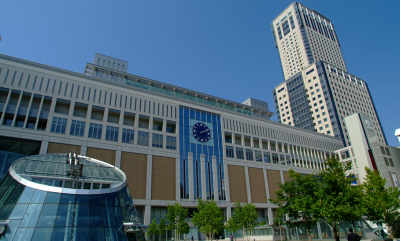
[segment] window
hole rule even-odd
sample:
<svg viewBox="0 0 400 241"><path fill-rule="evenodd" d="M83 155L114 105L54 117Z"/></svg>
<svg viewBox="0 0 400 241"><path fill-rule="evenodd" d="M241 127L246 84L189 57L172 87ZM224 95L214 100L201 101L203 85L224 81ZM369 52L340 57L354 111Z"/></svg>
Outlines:
<svg viewBox="0 0 400 241"><path fill-rule="evenodd" d="M272 160L273 164L278 164L279 162L279 158L278 154L272 153Z"/></svg>
<svg viewBox="0 0 400 241"><path fill-rule="evenodd" d="M137 145L148 146L149 144L149 133L147 132L138 131L138 134Z"/></svg>
<svg viewBox="0 0 400 241"><path fill-rule="evenodd" d="M67 119L63 118L61 118L53 117L53 121L52 123L51 130L49 131L57 133L65 134L66 125L67 123Z"/></svg>
<svg viewBox="0 0 400 241"><path fill-rule="evenodd" d="M272 163L271 162L270 154L268 152L264 152L264 162L268 163Z"/></svg>
<svg viewBox="0 0 400 241"><path fill-rule="evenodd" d="M91 123L89 129L88 137L90 138L101 139L102 134L102 130L103 126L100 124L95 124Z"/></svg>
<svg viewBox="0 0 400 241"><path fill-rule="evenodd" d="M329 126L329 124L327 124L326 123L325 128L328 128Z"/></svg>
<svg viewBox="0 0 400 241"><path fill-rule="evenodd" d="M234 151L232 146L226 146L226 157L234 158Z"/></svg>
<svg viewBox="0 0 400 241"><path fill-rule="evenodd" d="M159 134L157 134L153 133L152 143L152 147L161 148L163 148L163 135Z"/></svg>
<svg viewBox="0 0 400 241"><path fill-rule="evenodd" d="M260 151L255 151L255 160L259 162L262 162L263 160L262 152Z"/></svg>
<svg viewBox="0 0 400 241"><path fill-rule="evenodd" d="M253 160L253 151L250 149L246 149L246 160Z"/></svg>
<svg viewBox="0 0 400 241"><path fill-rule="evenodd" d="M244 157L243 148L241 148L237 147L236 150L236 155L237 159L244 159Z"/></svg>
<svg viewBox="0 0 400 241"><path fill-rule="evenodd" d="M133 144L134 142L134 130L127 129L123 128L122 142L124 143L128 143Z"/></svg>
<svg viewBox="0 0 400 241"><path fill-rule="evenodd" d="M106 132L106 136L105 138L106 140L115 141L117 142L118 141L118 137L119 129L118 127L107 126Z"/></svg>
<svg viewBox="0 0 400 241"><path fill-rule="evenodd" d="M320 120L319 119L318 124L321 124L323 122Z"/></svg>
<svg viewBox="0 0 400 241"><path fill-rule="evenodd" d="M323 130L323 127L320 127L319 130Z"/></svg>
<svg viewBox="0 0 400 241"><path fill-rule="evenodd" d="M327 120L327 118L324 118L324 122L328 121ZM333 122L332 124L334 124Z"/></svg>
<svg viewBox="0 0 400 241"><path fill-rule="evenodd" d="M84 134L85 126L85 122L81 121L78 121L72 120L70 132L70 135L83 136Z"/></svg>
<svg viewBox="0 0 400 241"><path fill-rule="evenodd" d="M176 137L170 136L166 136L166 149L176 150Z"/></svg>

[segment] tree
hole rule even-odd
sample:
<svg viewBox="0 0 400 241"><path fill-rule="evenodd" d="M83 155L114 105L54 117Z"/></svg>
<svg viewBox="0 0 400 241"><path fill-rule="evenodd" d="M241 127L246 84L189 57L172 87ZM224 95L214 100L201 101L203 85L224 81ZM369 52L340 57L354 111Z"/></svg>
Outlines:
<svg viewBox="0 0 400 241"><path fill-rule="evenodd" d="M166 233L166 224L164 218L161 218L161 219L158 226L158 232L160 236L160 241L163 240L161 239L163 234L164 234L165 231Z"/></svg>
<svg viewBox="0 0 400 241"><path fill-rule="evenodd" d="M352 208L348 210L345 220L350 222L352 224L354 232L356 233L356 227L355 222L360 221L365 214L366 212L366 207L364 204L364 197L363 186L359 185L353 185L348 191L348 202Z"/></svg>
<svg viewBox="0 0 400 241"><path fill-rule="evenodd" d="M188 224L187 223L185 219L188 217L188 210L185 208L180 204L176 202L174 205L172 205L168 204L167 209L168 210L167 215L167 221L169 222L168 227L169 230L175 230L175 235L176 241L178 241L180 236L179 236L181 232L186 233L182 231L187 231Z"/></svg>
<svg viewBox="0 0 400 241"><path fill-rule="evenodd" d="M400 210L400 203L399 201L400 191L398 187L392 188L394 187L385 188L386 183L386 179L382 178L379 171L373 171L366 167L365 169L367 173L364 184L363 183L365 194L365 200L366 212L368 219L376 223L382 221L388 225L390 233L391 238L393 238L392 226L396 223L396 219L400 216L399 208Z"/></svg>
<svg viewBox="0 0 400 241"><path fill-rule="evenodd" d="M227 221L226 228L229 230L234 232L238 230L242 230L245 241L247 238L247 231L251 232L256 225L258 217L255 205L251 203L248 203L242 206L241 206L240 202L236 202L234 205L234 210L231 218Z"/></svg>
<svg viewBox="0 0 400 241"><path fill-rule="evenodd" d="M202 199L198 199L198 203L197 208L198 212L195 212L191 221L195 225L200 229L198 230L208 237L212 239L215 234L221 232L224 227L224 218L222 209L217 206L217 204L214 200L208 201L203 201Z"/></svg>
<svg viewBox="0 0 400 241"><path fill-rule="evenodd" d="M153 238L151 239L154 240L154 235L158 234L158 226L154 217L151 223L148 227L148 233L150 236L151 234Z"/></svg>
<svg viewBox="0 0 400 241"><path fill-rule="evenodd" d="M290 227L304 225L307 231L308 240L311 241L310 229L316 225L319 219L317 210L318 208L315 204L318 200L317 190L318 188L318 181L316 176L312 175L303 175L292 170L288 170L289 176L292 180L279 185L281 189L276 192L276 199L270 199L270 201L278 206L279 213L286 214L294 220L288 219L285 223Z"/></svg>
<svg viewBox="0 0 400 241"><path fill-rule="evenodd" d="M354 207L352 205L352 199L354 202L354 197L351 197L351 184L355 179L351 173L346 177L346 172L351 169L350 163L344 164L335 158L327 159L326 161L327 168L318 173L321 177L321 181L317 190L318 200L315 205L315 213L327 222L332 228L335 240L339 241L339 237L338 234L340 221L346 221L351 214Z"/></svg>
<svg viewBox="0 0 400 241"><path fill-rule="evenodd" d="M273 222L274 226L278 227L280 231L280 240L282 241L282 227L283 229L282 225L284 224L284 220L283 217L284 213L283 209L279 208L278 209L276 213L276 218L275 216ZM275 228L274 227L273 232L275 232Z"/></svg>

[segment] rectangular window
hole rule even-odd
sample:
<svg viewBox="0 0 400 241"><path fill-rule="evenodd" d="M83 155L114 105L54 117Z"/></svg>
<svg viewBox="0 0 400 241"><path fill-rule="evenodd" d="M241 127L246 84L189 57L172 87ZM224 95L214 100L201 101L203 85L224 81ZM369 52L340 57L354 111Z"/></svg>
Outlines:
<svg viewBox="0 0 400 241"><path fill-rule="evenodd" d="M102 134L102 130L103 126L100 124L98 124L90 123L88 137L90 138L101 139Z"/></svg>
<svg viewBox="0 0 400 241"><path fill-rule="evenodd" d="M123 128L122 142L125 143L133 144L134 142L134 130L127 129Z"/></svg>
<svg viewBox="0 0 400 241"><path fill-rule="evenodd" d="M166 149L176 150L176 137L170 136L166 136Z"/></svg>
<svg viewBox="0 0 400 241"><path fill-rule="evenodd" d="M269 163L271 163L270 153L266 152L264 152L264 162Z"/></svg>
<svg viewBox="0 0 400 241"><path fill-rule="evenodd" d="M138 131L138 134L137 145L148 146L149 144L149 133L147 132Z"/></svg>
<svg viewBox="0 0 400 241"><path fill-rule="evenodd" d="M272 160L273 164L279 164L279 158L278 154L272 153Z"/></svg>
<svg viewBox="0 0 400 241"><path fill-rule="evenodd" d="M259 162L262 162L263 160L262 152L260 151L255 151L255 160Z"/></svg>
<svg viewBox="0 0 400 241"><path fill-rule="evenodd" d="M84 121L80 121L72 120L70 132L70 135L82 136L83 138L84 134L85 127L85 123Z"/></svg>
<svg viewBox="0 0 400 241"><path fill-rule="evenodd" d="M53 120L50 132L65 134L66 127L67 121L67 119L63 118L61 118L53 117Z"/></svg>
<svg viewBox="0 0 400 241"><path fill-rule="evenodd" d="M244 157L243 148L236 147L236 155L237 159L244 159Z"/></svg>
<svg viewBox="0 0 400 241"><path fill-rule="evenodd" d="M233 158L234 158L234 150L232 146L226 146L226 157Z"/></svg>
<svg viewBox="0 0 400 241"><path fill-rule="evenodd" d="M111 141L116 141L117 143L118 139L119 129L118 127L108 126L107 127L106 131L106 135L105 139Z"/></svg>
<svg viewBox="0 0 400 241"><path fill-rule="evenodd" d="M246 149L246 160L252 160L250 161L254 160L253 157L253 151L250 149Z"/></svg>
<svg viewBox="0 0 400 241"><path fill-rule="evenodd" d="M163 148L163 135L153 133L152 143L152 147L161 148Z"/></svg>

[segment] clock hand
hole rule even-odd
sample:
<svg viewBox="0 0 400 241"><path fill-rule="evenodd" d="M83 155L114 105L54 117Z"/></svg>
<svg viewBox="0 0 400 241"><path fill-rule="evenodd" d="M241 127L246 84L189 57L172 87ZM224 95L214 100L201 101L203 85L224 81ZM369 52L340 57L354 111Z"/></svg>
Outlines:
<svg viewBox="0 0 400 241"><path fill-rule="evenodd" d="M206 132L208 130L203 130L205 131L201 131L200 133Z"/></svg>

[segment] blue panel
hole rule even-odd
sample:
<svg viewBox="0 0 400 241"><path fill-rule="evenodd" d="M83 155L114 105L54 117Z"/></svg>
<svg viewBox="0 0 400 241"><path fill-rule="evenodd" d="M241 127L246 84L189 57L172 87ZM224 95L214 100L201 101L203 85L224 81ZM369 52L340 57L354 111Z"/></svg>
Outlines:
<svg viewBox="0 0 400 241"><path fill-rule="evenodd" d="M204 145L202 145L202 150L203 148L202 153L208 155L209 154L208 151L208 146Z"/></svg>
<svg viewBox="0 0 400 241"><path fill-rule="evenodd" d="M186 108L184 110L184 115L185 117L189 117L189 110L190 109Z"/></svg>
<svg viewBox="0 0 400 241"><path fill-rule="evenodd" d="M105 235L106 239L104 240L111 241L116 241L118 240L117 233L117 229L116 231L115 227L105 227Z"/></svg>
<svg viewBox="0 0 400 241"><path fill-rule="evenodd" d="M8 219L21 219L23 216L28 206L28 204L16 204L11 214Z"/></svg>
<svg viewBox="0 0 400 241"><path fill-rule="evenodd" d="M50 227L54 226L58 209L59 204L44 204L43 207L42 211L39 218L37 225L39 227Z"/></svg>
<svg viewBox="0 0 400 241"><path fill-rule="evenodd" d="M61 203L73 204L75 200L75 195L69 194L61 194L60 204Z"/></svg>
<svg viewBox="0 0 400 241"><path fill-rule="evenodd" d="M43 205L44 204L29 204L29 205L20 224L20 227L35 227L42 209Z"/></svg>
<svg viewBox="0 0 400 241"><path fill-rule="evenodd" d="M196 144L190 144L190 152L196 152Z"/></svg>
<svg viewBox="0 0 400 241"><path fill-rule="evenodd" d="M8 223L7 230L4 235L5 240L12 240L12 239L14 236L19 226L20 220L12 220Z"/></svg>
<svg viewBox="0 0 400 241"><path fill-rule="evenodd" d="M51 227L48 227L44 228L36 228L32 238L32 241L38 241L51 240L52 235L53 231L53 228Z"/></svg>
<svg viewBox="0 0 400 241"><path fill-rule="evenodd" d="M93 241L105 240L104 228L102 227L90 227L90 239L88 240Z"/></svg>
<svg viewBox="0 0 400 241"><path fill-rule="evenodd" d="M90 204L93 205L93 204L96 205L101 205L101 196L103 195L90 195Z"/></svg>
<svg viewBox="0 0 400 241"><path fill-rule="evenodd" d="M45 203L59 203L60 201L61 193L58 193L48 192L47 197L46 195Z"/></svg>
<svg viewBox="0 0 400 241"><path fill-rule="evenodd" d="M196 118L194 119L198 120L201 120L200 113L199 111L196 111Z"/></svg>
<svg viewBox="0 0 400 241"><path fill-rule="evenodd" d="M47 192L46 191L36 190L31 200L31 203L44 203L46 196Z"/></svg>
<svg viewBox="0 0 400 241"><path fill-rule="evenodd" d="M74 211L74 204L60 204L58 209L55 226L61 226L59 227L68 226L72 226L72 222L75 214Z"/></svg>
<svg viewBox="0 0 400 241"><path fill-rule="evenodd" d="M207 121L206 117L206 113L205 112L201 112L201 121L206 122Z"/></svg>
<svg viewBox="0 0 400 241"><path fill-rule="evenodd" d="M35 190L31 188L27 187L25 187L25 189L21 195L18 201L18 203L29 203L32 197Z"/></svg>
<svg viewBox="0 0 400 241"><path fill-rule="evenodd" d="M191 119L195 119L195 112L196 111L190 110L190 114L189 118Z"/></svg>
<svg viewBox="0 0 400 241"><path fill-rule="evenodd" d="M35 229L33 228L19 228L16 233L14 237L13 241L22 241L31 240L32 238L33 233Z"/></svg>
<svg viewBox="0 0 400 241"><path fill-rule="evenodd" d="M89 204L89 195L77 195L76 194L75 203L80 204Z"/></svg>
<svg viewBox="0 0 400 241"><path fill-rule="evenodd" d="M102 209L100 205L90 205L90 225L93 226L103 226L103 220Z"/></svg>

